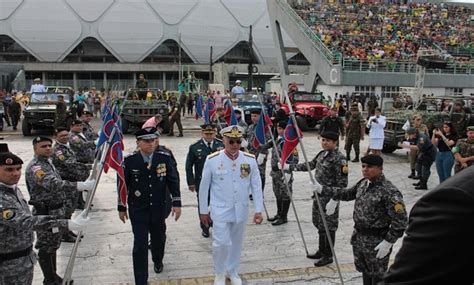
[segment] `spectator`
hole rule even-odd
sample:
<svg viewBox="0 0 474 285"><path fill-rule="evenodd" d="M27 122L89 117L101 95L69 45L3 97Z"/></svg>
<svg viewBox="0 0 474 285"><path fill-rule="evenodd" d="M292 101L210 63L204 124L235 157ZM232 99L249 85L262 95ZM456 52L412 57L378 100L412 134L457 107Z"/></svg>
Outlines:
<svg viewBox="0 0 474 285"><path fill-rule="evenodd" d="M436 159L436 167L439 178L440 183L441 183L450 177L454 163L454 159L452 151L452 147L457 143L458 137L454 127L451 122L444 122L441 130L438 128L433 130L432 143L438 147L438 153Z"/></svg>

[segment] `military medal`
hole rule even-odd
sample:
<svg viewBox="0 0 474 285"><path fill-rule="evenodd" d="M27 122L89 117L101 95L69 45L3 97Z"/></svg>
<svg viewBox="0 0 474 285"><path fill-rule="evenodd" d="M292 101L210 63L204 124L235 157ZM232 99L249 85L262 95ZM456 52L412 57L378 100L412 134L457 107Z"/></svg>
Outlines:
<svg viewBox="0 0 474 285"><path fill-rule="evenodd" d="M245 178L249 176L251 169L249 164L247 163L242 163L240 166L241 175L240 176L241 178Z"/></svg>
<svg viewBox="0 0 474 285"><path fill-rule="evenodd" d="M157 176L162 177L166 176L166 165L165 163L161 163L157 165L156 170Z"/></svg>

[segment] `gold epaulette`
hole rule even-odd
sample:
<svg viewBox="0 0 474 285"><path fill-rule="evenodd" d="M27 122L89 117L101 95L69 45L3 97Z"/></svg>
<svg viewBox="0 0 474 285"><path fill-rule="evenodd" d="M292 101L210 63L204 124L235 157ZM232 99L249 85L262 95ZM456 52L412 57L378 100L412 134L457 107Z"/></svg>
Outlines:
<svg viewBox="0 0 474 285"><path fill-rule="evenodd" d="M255 158L255 155L247 152L243 152L244 155L250 157Z"/></svg>
<svg viewBox="0 0 474 285"><path fill-rule="evenodd" d="M207 158L210 159L215 157L219 155L220 153L220 151L217 151L213 153L208 155Z"/></svg>

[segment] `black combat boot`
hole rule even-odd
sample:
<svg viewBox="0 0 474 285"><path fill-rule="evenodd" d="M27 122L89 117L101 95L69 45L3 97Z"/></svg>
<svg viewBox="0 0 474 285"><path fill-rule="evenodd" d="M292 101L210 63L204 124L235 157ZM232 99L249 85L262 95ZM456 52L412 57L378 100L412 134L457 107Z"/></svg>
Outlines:
<svg viewBox="0 0 474 285"><path fill-rule="evenodd" d="M411 184L414 186L419 186L421 182L422 181L419 181Z"/></svg>
<svg viewBox="0 0 474 285"><path fill-rule="evenodd" d="M317 267L319 267L327 265L333 263L333 257L330 245L328 240L327 239L326 235L325 238L325 243L324 250L322 250L322 255L324 256L317 261L313 264ZM335 243L335 233L334 231L330 231L329 233L333 242L333 246Z"/></svg>
<svg viewBox="0 0 474 285"><path fill-rule="evenodd" d="M356 152L355 157L352 161L353 162L359 162L359 153L357 153Z"/></svg>
<svg viewBox="0 0 474 285"><path fill-rule="evenodd" d="M368 273L363 273L362 278L363 276L363 285L372 285L372 277L367 274Z"/></svg>
<svg viewBox="0 0 474 285"><path fill-rule="evenodd" d="M417 190L428 190L427 185L427 180L422 178L420 181L420 184L414 188Z"/></svg>
<svg viewBox="0 0 474 285"><path fill-rule="evenodd" d="M38 253L38 261L44 276L43 284L46 285L61 285L61 282L56 279L56 273L54 269L53 254L49 253L44 250L40 249Z"/></svg>
<svg viewBox="0 0 474 285"><path fill-rule="evenodd" d="M322 258L322 251L325 246L326 238L325 234L319 234L319 247L317 251L313 254L307 255L307 258L314 259L318 259Z"/></svg>
<svg viewBox="0 0 474 285"><path fill-rule="evenodd" d="M348 162L351 158L350 157L350 152L346 152L346 159Z"/></svg>
<svg viewBox="0 0 474 285"><path fill-rule="evenodd" d="M280 216L277 220L272 223L273 226L276 226L281 225L287 223L287 216L291 202L290 200L282 200L281 202L282 206L280 214Z"/></svg>
<svg viewBox="0 0 474 285"><path fill-rule="evenodd" d="M412 168L411 173L408 177L408 178L413 179L415 179L416 175L416 173L414 169L413 170Z"/></svg>
<svg viewBox="0 0 474 285"><path fill-rule="evenodd" d="M281 200L277 198L277 214L273 217L267 217L267 221L272 222L273 222L279 219L280 217L282 206L282 202Z"/></svg>

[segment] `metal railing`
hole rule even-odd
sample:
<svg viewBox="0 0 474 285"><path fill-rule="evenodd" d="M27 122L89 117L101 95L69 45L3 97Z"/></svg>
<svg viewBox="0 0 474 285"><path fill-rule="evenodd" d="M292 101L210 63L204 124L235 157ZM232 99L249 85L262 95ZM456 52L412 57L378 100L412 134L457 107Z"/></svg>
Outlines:
<svg viewBox="0 0 474 285"><path fill-rule="evenodd" d="M338 53L334 53L324 44L320 38L306 23L296 12L285 0L275 0L279 5L287 14L299 28L314 45L317 50L319 50L328 63L333 65L337 65L341 64L342 56Z"/></svg>

